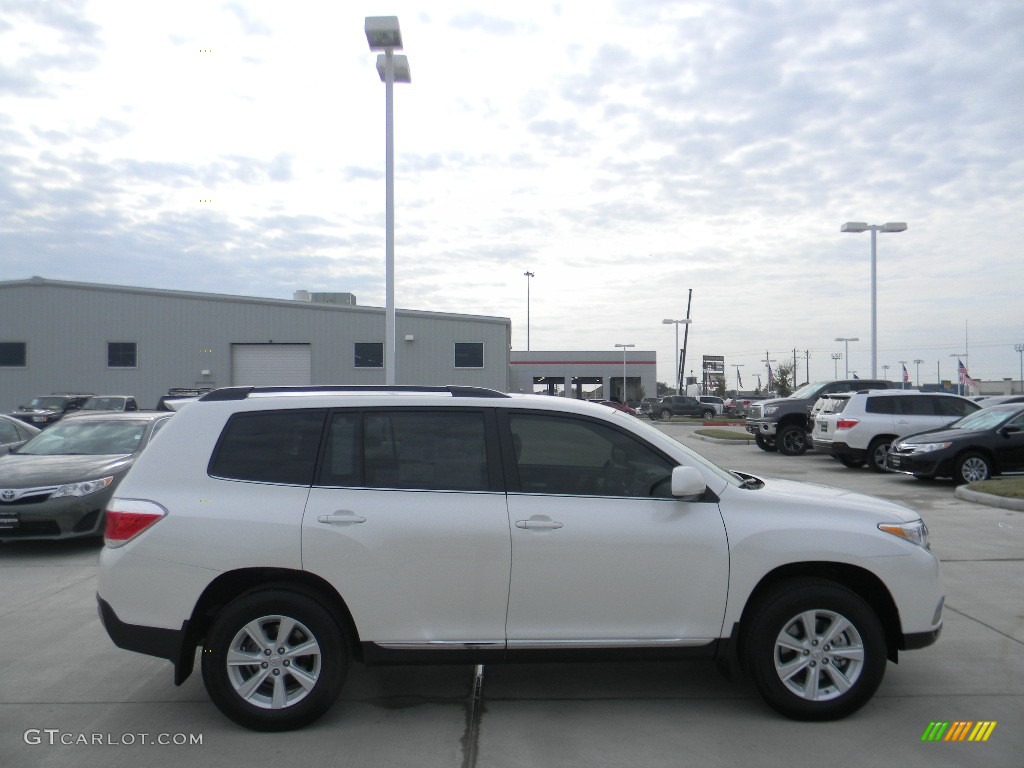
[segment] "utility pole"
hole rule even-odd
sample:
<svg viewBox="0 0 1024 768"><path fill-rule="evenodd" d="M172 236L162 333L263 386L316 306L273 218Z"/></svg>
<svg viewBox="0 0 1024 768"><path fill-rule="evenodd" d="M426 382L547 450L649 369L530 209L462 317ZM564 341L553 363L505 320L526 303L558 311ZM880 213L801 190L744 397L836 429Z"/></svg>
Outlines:
<svg viewBox="0 0 1024 768"><path fill-rule="evenodd" d="M804 357L805 355L805 380L808 384L810 382L809 369L809 359L810 355L809 350L805 350Z"/></svg>

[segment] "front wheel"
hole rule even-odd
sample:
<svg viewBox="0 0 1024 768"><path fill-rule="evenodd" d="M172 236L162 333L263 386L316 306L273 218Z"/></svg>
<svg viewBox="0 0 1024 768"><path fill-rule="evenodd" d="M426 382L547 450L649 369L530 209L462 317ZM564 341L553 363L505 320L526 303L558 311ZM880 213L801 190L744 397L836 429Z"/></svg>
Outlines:
<svg viewBox="0 0 1024 768"><path fill-rule="evenodd" d="M803 428L796 425L787 425L779 430L776 436L776 443L780 454L787 456L798 456L804 454L807 449L807 435Z"/></svg>
<svg viewBox="0 0 1024 768"><path fill-rule="evenodd" d="M672 411L668 409L662 409L659 414L661 419L665 419L666 420L672 417Z"/></svg>
<svg viewBox="0 0 1024 768"><path fill-rule="evenodd" d="M713 410L705 410L702 414L704 419L708 420L712 419L716 416L716 412Z"/></svg>
<svg viewBox="0 0 1024 768"><path fill-rule="evenodd" d="M759 434L755 436L755 444L764 451L769 452L774 452L776 448L774 441L767 438Z"/></svg>
<svg viewBox="0 0 1024 768"><path fill-rule="evenodd" d="M965 454L957 459L954 470L953 479L954 483L958 485L983 481L989 479L992 475L992 464L983 454L973 452Z"/></svg>
<svg viewBox="0 0 1024 768"><path fill-rule="evenodd" d="M228 605L215 620L204 642L202 661L203 679L209 695L221 712L240 725L258 731L279 731L300 728L313 722L331 707L340 692L348 665L348 654L343 634L334 618L321 604L301 594L281 589L271 589L245 594Z"/></svg>
<svg viewBox="0 0 1024 768"><path fill-rule="evenodd" d="M756 688L770 706L785 716L799 720L833 720L847 716L861 707L870 699L881 683L886 665L886 641L880 620L871 608L859 595L836 583L818 579L781 582L767 593L756 607L743 632L742 653Z"/></svg>

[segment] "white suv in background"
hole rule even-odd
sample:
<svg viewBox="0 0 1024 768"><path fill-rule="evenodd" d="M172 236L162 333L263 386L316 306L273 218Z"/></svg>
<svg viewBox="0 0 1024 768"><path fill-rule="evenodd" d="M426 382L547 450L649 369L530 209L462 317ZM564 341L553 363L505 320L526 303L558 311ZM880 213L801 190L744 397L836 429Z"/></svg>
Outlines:
<svg viewBox="0 0 1024 768"><path fill-rule="evenodd" d="M327 712L338 695L350 664L473 663L694 658L741 661L767 704L792 719L821 720L843 717L868 702L897 652L927 646L938 638L944 597L938 561L928 546L926 526L915 511L882 499L720 469L655 428L614 409L568 398L508 395L475 387L237 388L216 390L184 406L129 472L109 506L96 595L103 624L117 646L171 660L177 685L191 674L198 650L207 692L224 715L249 728L272 731L301 727Z"/></svg>
<svg viewBox="0 0 1024 768"><path fill-rule="evenodd" d="M845 466L853 468L862 467L866 463L873 470L885 473L887 455L894 440L907 435L943 426L979 409L979 404L966 398L950 394L923 392L912 390L876 390L832 397L832 403L825 403L813 419L811 437L815 450L835 456Z"/></svg>

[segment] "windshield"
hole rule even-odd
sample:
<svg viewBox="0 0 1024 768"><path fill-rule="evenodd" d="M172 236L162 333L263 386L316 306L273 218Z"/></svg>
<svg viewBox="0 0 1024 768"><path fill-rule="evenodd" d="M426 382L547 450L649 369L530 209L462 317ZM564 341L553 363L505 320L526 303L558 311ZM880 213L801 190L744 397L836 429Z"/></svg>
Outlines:
<svg viewBox="0 0 1024 768"><path fill-rule="evenodd" d="M63 410L65 403L65 398L61 397L37 397L32 399L27 407L31 409L48 410Z"/></svg>
<svg viewBox="0 0 1024 768"><path fill-rule="evenodd" d="M79 421L60 422L38 434L16 452L20 455L106 455L132 454L139 450L146 428L146 422L120 421L116 422L108 421L97 422L91 420L86 423Z"/></svg>
<svg viewBox="0 0 1024 768"><path fill-rule="evenodd" d="M813 382L805 385L798 389L789 396L790 398L803 399L808 399L814 396L824 387L827 382Z"/></svg>
<svg viewBox="0 0 1024 768"><path fill-rule="evenodd" d="M967 430L972 431L989 429L997 427L1017 414L1023 412L1024 408L1018 407L1006 407L994 406L988 409L984 408L970 414L949 425L946 429Z"/></svg>
<svg viewBox="0 0 1024 768"><path fill-rule="evenodd" d="M118 397L103 397L99 398L90 398L80 410L86 411L99 410L97 411L108 410L122 410L124 405L124 398Z"/></svg>

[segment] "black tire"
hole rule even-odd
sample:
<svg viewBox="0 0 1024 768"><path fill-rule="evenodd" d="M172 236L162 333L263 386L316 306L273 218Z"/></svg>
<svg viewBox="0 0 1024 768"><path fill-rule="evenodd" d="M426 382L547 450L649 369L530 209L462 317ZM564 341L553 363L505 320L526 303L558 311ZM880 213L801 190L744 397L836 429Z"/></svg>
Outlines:
<svg viewBox="0 0 1024 768"><path fill-rule="evenodd" d="M758 447L767 452L772 452L776 451L775 442L759 434L755 436L755 443Z"/></svg>
<svg viewBox="0 0 1024 768"><path fill-rule="evenodd" d="M744 621L741 650L743 660L756 688L769 706L787 717L798 720L818 721L840 719L859 709L872 697L883 679L887 658L886 641L881 622L870 606L856 593L832 581L810 578L779 583L760 598L749 619ZM845 625L840 632L830 636L829 630L838 623Z"/></svg>
<svg viewBox="0 0 1024 768"><path fill-rule="evenodd" d="M892 442L894 438L887 436L877 437L870 442L867 451L867 463L869 468L873 471L881 473L887 472L886 463L887 458Z"/></svg>
<svg viewBox="0 0 1024 768"><path fill-rule="evenodd" d="M256 731L279 731L300 728L313 722L330 709L340 692L349 664L348 650L343 633L328 610L311 598L285 589L270 589L246 594L227 605L216 618L205 639L202 656L202 675L209 695L221 712L236 723ZM252 654L253 664L229 663L227 658ZM285 621L291 629L285 637L278 636ZM262 637L256 637L251 629L257 624ZM300 648L300 653L289 653L289 647Z"/></svg>
<svg viewBox="0 0 1024 768"><path fill-rule="evenodd" d="M705 410L702 414L704 419L708 420L713 419L716 415L716 411L712 410Z"/></svg>
<svg viewBox="0 0 1024 768"><path fill-rule="evenodd" d="M992 464L989 458L979 452L968 452L958 457L955 463L953 475L953 481L956 486L986 480L992 478Z"/></svg>
<svg viewBox="0 0 1024 768"><path fill-rule="evenodd" d="M783 427L778 430L775 440L778 451L781 455L790 456L798 456L804 454L808 447L807 435L805 431L802 427L790 424Z"/></svg>
<svg viewBox="0 0 1024 768"><path fill-rule="evenodd" d="M661 419L669 419L672 415L672 411L668 409L662 409L659 414Z"/></svg>
<svg viewBox="0 0 1024 768"><path fill-rule="evenodd" d="M865 461L861 459L855 459L851 457L843 455L839 455L835 457L844 466L850 468L859 468L864 466Z"/></svg>

